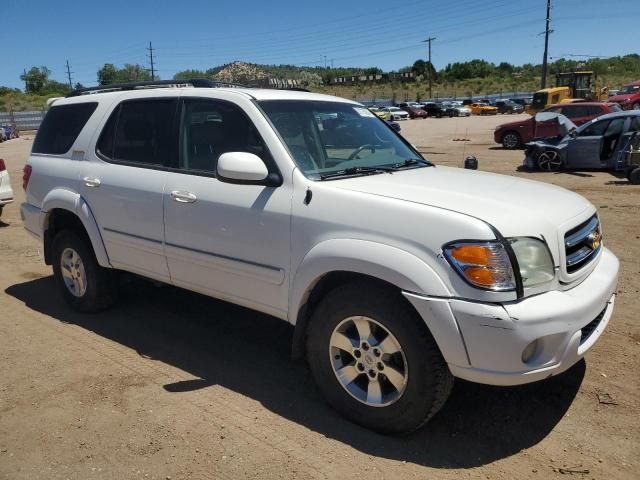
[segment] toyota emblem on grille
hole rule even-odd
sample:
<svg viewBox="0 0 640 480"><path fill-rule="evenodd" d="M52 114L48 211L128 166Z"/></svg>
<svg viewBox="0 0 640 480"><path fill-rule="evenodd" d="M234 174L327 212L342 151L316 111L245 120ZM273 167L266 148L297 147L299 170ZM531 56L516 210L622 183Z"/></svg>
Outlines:
<svg viewBox="0 0 640 480"><path fill-rule="evenodd" d="M586 238L586 243L590 246L593 251L597 250L600 245L602 239L602 235L601 234L598 230L595 230L589 234Z"/></svg>

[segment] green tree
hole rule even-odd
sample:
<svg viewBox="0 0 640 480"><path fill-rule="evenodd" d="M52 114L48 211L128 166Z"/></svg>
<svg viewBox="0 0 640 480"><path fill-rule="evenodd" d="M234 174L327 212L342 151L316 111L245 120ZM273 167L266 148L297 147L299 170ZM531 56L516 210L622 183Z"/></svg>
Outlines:
<svg viewBox="0 0 640 480"><path fill-rule="evenodd" d="M41 94L43 91L49 79L51 72L46 66L36 67L34 66L26 73L20 76L20 79L26 83L26 93L35 94Z"/></svg>
<svg viewBox="0 0 640 480"><path fill-rule="evenodd" d="M190 69L182 71L176 73L173 78L176 80L184 80L202 78L210 78L210 75L203 71L195 69Z"/></svg>
<svg viewBox="0 0 640 480"><path fill-rule="evenodd" d="M113 64L107 63L97 72L97 77L99 85L107 85L113 83L117 81L118 72L116 68Z"/></svg>

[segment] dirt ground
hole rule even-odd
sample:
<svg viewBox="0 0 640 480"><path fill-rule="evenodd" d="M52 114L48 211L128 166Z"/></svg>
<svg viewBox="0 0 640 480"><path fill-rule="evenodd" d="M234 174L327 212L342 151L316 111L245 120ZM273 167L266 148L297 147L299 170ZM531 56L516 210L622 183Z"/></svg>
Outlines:
<svg viewBox="0 0 640 480"><path fill-rule="evenodd" d="M18 202L6 208L0 224L0 479L205 479L285 478L452 479L469 478L506 479L535 478L638 479L640 444L640 327L637 316L640 311L640 187L628 185L625 180L604 172L536 173L519 172L523 151L504 151L492 142L493 126L515 117L431 119L402 122L403 134L438 164L460 166L468 153L477 155L481 169L557 184L583 194L597 206L604 226L605 242L619 257L622 265L616 310L608 329L583 362L557 378L522 387L496 388L458 381L446 406L425 428L406 438L385 437L350 424L326 406L314 387L304 364L289 361L292 330L284 322L235 306L170 287L155 287L141 280L127 283L123 300L113 310L95 315L75 314L65 306L53 285L50 268L43 264L39 245L23 231L17 207L22 200L21 173L33 139L30 135L0 145L0 155L7 163Z"/></svg>

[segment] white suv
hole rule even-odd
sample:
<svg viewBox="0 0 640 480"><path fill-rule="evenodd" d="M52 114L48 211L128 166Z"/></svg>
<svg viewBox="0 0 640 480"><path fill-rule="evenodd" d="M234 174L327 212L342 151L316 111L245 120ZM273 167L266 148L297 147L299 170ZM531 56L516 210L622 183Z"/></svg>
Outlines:
<svg viewBox="0 0 640 480"><path fill-rule="evenodd" d="M8 172L4 160L0 158L0 217L2 214L3 210L6 205L13 202L14 200L13 190L12 189Z"/></svg>
<svg viewBox="0 0 640 480"><path fill-rule="evenodd" d="M405 432L418 428L438 411L450 392L454 377L494 385L514 385L543 379L567 370L595 344L612 316L619 264L615 256L602 245L600 223L593 205L578 195L557 187L513 177L432 165L385 123L358 103L330 96L292 91L198 87L152 88L76 92L54 103L41 125L25 170L26 202L20 207L26 229L43 242L44 256L70 305L84 313L108 307L117 299L117 271L127 271L271 314L295 326L293 357L305 355L317 384L329 403L353 421L382 432Z"/></svg>

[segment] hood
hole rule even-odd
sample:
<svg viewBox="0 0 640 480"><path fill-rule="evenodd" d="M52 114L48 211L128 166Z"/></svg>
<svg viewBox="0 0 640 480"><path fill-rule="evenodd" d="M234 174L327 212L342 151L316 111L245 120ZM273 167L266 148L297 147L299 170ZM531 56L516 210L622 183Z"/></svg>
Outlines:
<svg viewBox="0 0 640 480"><path fill-rule="evenodd" d="M332 182L335 187L427 205L457 212L478 218L494 226L505 236L533 236L544 235L548 238L557 236L558 228L576 217L586 217L596 210L584 197L557 186L516 177L450 167L437 166L399 171L391 174L381 174L337 180Z"/></svg>
<svg viewBox="0 0 640 480"><path fill-rule="evenodd" d="M639 96L640 92L640 91L634 94L626 94L616 95L608 98L608 101L611 102L619 103L623 103L635 96Z"/></svg>

